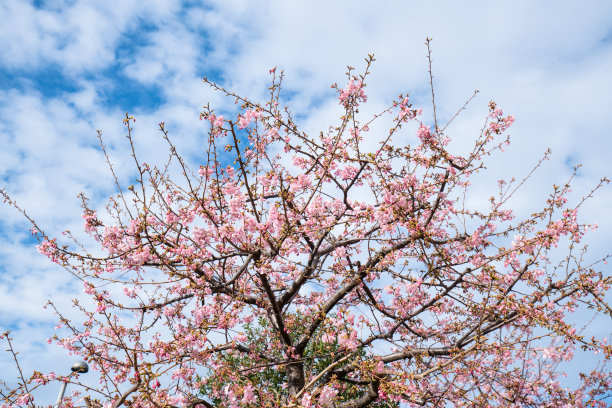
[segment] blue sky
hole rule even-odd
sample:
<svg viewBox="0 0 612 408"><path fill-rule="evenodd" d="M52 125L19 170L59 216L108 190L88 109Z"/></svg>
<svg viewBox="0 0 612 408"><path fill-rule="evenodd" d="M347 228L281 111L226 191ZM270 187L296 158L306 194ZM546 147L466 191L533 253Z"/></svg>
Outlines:
<svg viewBox="0 0 612 408"><path fill-rule="evenodd" d="M377 58L367 90L373 111L401 93L411 93L414 103L430 115L425 38L432 37L436 94L439 114L448 119L477 88L481 93L449 131L459 150L478 134L490 99L516 117L510 148L489 165L489 171L481 176L484 184L502 177L523 176L549 146L554 155L517 196L514 202L517 212L528 213L545 199L551 185L565 182L575 164L583 163L576 182L576 198L604 176L612 176L610 115L612 107L612 3L605 1L561 1L467 2L445 1L429 2L389 1L379 4L363 1L172 1L94 0L46 1L4 0L0 5L0 184L52 235L82 230L77 193L85 191L99 208L113 191L112 178L97 147L96 128L103 131L121 181L128 181L132 172L121 120L127 110L136 117L136 144L144 159L153 162L164 158L167 150L155 130L160 121L167 123L177 145L196 165L205 130L197 116L207 102L221 111L233 111L233 102L222 98L200 81L204 75L237 92L257 99L265 95L271 67L286 70L286 99L306 131L324 130L339 112L330 83L344 84L347 64L360 68L366 55L373 52ZM22 216L6 206L0 206L0 330L11 328L23 355L25 370L59 371L66 354L45 342L52 334L55 318L41 308L50 298L70 314L70 299L80 294L80 284L36 253ZM612 252L611 187L606 187L585 208L583 221L599 223L600 227L589 239L594 256ZM485 188L470 198L476 203L491 195ZM0 367L9 364L0 356Z"/></svg>

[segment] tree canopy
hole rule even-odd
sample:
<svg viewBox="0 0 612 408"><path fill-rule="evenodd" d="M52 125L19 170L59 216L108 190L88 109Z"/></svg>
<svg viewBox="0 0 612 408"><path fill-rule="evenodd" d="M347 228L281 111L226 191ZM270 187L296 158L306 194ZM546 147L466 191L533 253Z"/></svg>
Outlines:
<svg viewBox="0 0 612 408"><path fill-rule="evenodd" d="M343 112L338 122L316 135L301 131L290 110L279 105L283 73L273 70L269 101L257 103L204 79L210 86L241 104L238 115L222 114L207 106L200 117L209 128L201 167L192 169L175 146L164 122L158 126L170 149L170 161L159 166L141 162L133 149L137 178L133 186L120 186L102 216L82 196L84 226L99 248L67 244L46 235L33 220L33 232L40 240L39 251L81 279L94 306L77 303L84 320L70 321L57 311L67 335L55 335L57 343L86 360L101 379L99 389L80 389L80 396L65 399L66 404L95 406L162 407L268 407L517 406L534 407L605 406L612 378L604 366L583 374L572 390L561 386L562 362L572 360L577 348L600 354L602 363L610 359L612 349L603 338L585 338L571 322L572 312L585 306L610 317L606 296L612 279L580 249L581 238L591 227L578 219L581 202L567 201L570 183L552 187L550 197L525 218L516 217L508 203L522 181L501 181L488 202L472 209L466 202L472 177L510 141L506 134L514 119L493 102L468 154L453 153L449 124L438 123L432 98L434 117L427 122L403 93L382 112L366 119L358 110L367 102L366 83L373 57L368 58L362 75L349 68L346 87L334 86ZM58 379L54 374L35 373L14 390L2 389L5 406L32 404L31 389ZM126 115L127 138L132 145L133 117ZM376 125L386 119L391 124L384 132ZM17 206L4 190L5 201ZM604 178L587 196L608 181ZM558 259L559 248L564 248L564 259ZM415 131L414 144L405 143Z"/></svg>

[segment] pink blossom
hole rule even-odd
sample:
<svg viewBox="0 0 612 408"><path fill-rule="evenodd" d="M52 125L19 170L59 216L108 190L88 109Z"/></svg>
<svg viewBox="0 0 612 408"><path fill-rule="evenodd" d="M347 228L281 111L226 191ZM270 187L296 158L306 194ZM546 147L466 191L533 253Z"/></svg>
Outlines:
<svg viewBox="0 0 612 408"><path fill-rule="evenodd" d="M313 407L312 401L312 397L310 393L306 392L302 395L301 404L304 408L309 408Z"/></svg>
<svg viewBox="0 0 612 408"><path fill-rule="evenodd" d="M178 393L171 397L170 400L171 404L177 406L183 406L188 404L189 402L189 398L185 395L182 393Z"/></svg>
<svg viewBox="0 0 612 408"><path fill-rule="evenodd" d="M198 174L202 177L206 178L211 176L213 174L213 170L210 168L201 166L199 170L198 169Z"/></svg>
<svg viewBox="0 0 612 408"><path fill-rule="evenodd" d="M277 128L271 128L267 133L268 137L272 140L274 140L278 138L279 137L279 133Z"/></svg>
<svg viewBox="0 0 612 408"><path fill-rule="evenodd" d="M247 404L252 404L256 402L257 401L257 397L254 392L255 388L250 384L244 388L243 393L242 403Z"/></svg>
<svg viewBox="0 0 612 408"><path fill-rule="evenodd" d="M429 126L420 125L418 131L417 130L417 135L422 142L429 142L432 138L432 134Z"/></svg>
<svg viewBox="0 0 612 408"><path fill-rule="evenodd" d="M312 185L312 182L309 176L305 174L300 174L297 178L292 181L291 186L292 191L300 191Z"/></svg>
<svg viewBox="0 0 612 408"><path fill-rule="evenodd" d="M242 129L246 128L253 120L257 120L263 116L263 112L255 110L246 110L243 115L242 114L239 118L239 128Z"/></svg>
<svg viewBox="0 0 612 408"><path fill-rule="evenodd" d="M28 393L22 395L15 401L15 405L18 406L25 406L29 404L32 400L32 396Z"/></svg>
<svg viewBox="0 0 612 408"><path fill-rule="evenodd" d="M37 247L38 252L45 255L55 263L59 263L59 250L54 239L50 241L44 241L39 245Z"/></svg>
<svg viewBox="0 0 612 408"><path fill-rule="evenodd" d="M353 351L357 350L357 349L359 345L357 334L354 330L348 334L344 332L339 335L338 338L338 342L339 346L344 347L349 350Z"/></svg>
<svg viewBox="0 0 612 408"><path fill-rule="evenodd" d="M97 212L95 211L89 211L91 212L86 212L82 214L82 217L85 221L85 231L89 233L92 233L96 231L98 226L102 224L97 220Z"/></svg>
<svg viewBox="0 0 612 408"><path fill-rule="evenodd" d="M212 124L216 127L220 127L223 126L224 122L224 118L221 114L220 116L217 116Z"/></svg>
<svg viewBox="0 0 612 408"><path fill-rule="evenodd" d="M319 403L323 405L328 403L337 395L339 391L332 387L326 385L321 392L318 399Z"/></svg>
<svg viewBox="0 0 612 408"><path fill-rule="evenodd" d="M361 80L356 80L356 78L351 78L345 89L342 90L340 94L339 99L342 105L347 108L352 100L354 106L358 106L358 101L367 102L367 97L364 91L364 86Z"/></svg>

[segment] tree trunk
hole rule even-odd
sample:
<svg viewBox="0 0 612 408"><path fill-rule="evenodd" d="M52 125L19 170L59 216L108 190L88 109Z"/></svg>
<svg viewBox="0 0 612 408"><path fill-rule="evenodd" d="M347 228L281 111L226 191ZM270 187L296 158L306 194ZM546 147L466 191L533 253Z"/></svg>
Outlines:
<svg viewBox="0 0 612 408"><path fill-rule="evenodd" d="M289 396L294 396L301 391L305 384L304 375L303 362L292 362L287 365L286 370L287 375Z"/></svg>

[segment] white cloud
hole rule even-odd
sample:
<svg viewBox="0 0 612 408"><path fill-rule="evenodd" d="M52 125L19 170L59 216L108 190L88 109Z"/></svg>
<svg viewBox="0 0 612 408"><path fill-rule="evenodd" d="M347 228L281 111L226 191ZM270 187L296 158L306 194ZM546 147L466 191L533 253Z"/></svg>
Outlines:
<svg viewBox="0 0 612 408"><path fill-rule="evenodd" d="M61 67L66 74L77 75L85 71L94 72L104 68L115 61L118 42L123 34L135 33L147 25L160 25L169 19L176 18L175 14L181 10L180 3L159 0L143 3L132 0L124 0L62 2L37 8L28 2L17 0L9 0L1 6L2 10L3 23L0 27L0 46L3 51L2 65L11 69L33 70L55 64Z"/></svg>

